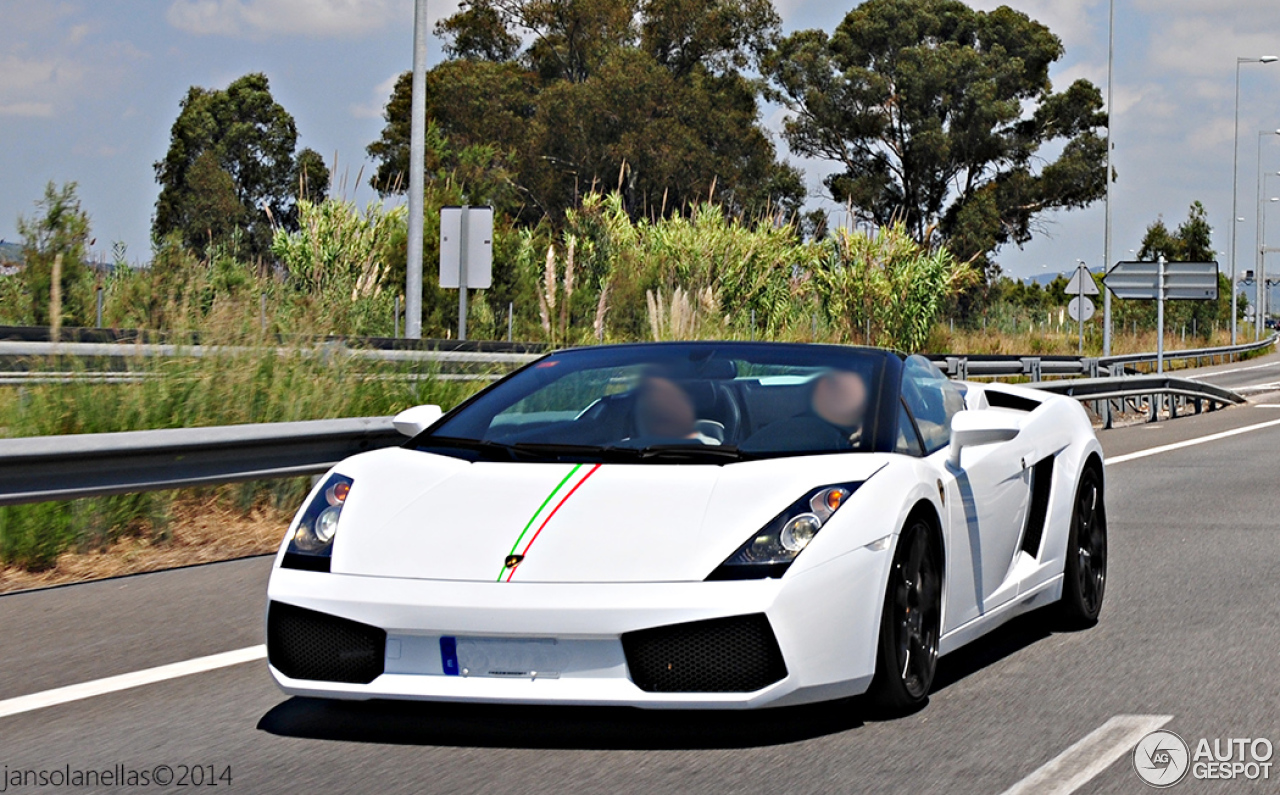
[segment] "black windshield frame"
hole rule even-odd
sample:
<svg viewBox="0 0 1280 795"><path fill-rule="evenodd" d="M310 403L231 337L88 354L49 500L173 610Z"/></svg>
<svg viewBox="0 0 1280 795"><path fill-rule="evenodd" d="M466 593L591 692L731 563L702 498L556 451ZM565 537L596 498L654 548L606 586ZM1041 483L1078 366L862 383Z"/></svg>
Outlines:
<svg viewBox="0 0 1280 795"><path fill-rule="evenodd" d="M904 357L895 351L867 347L796 343L724 341L695 341L605 345L561 350L535 360L472 396L406 444L408 448L478 460L456 446L433 444L433 436L484 441L493 417L519 400L571 373L598 368L674 363L695 368L723 368L725 362L747 362L751 364L871 371L862 440L856 452L894 452ZM796 450L788 451L762 451L740 456L743 460L837 453L831 450ZM716 456L689 456L687 463L715 463ZM652 463L684 463L657 457L652 458ZM527 455L511 456L512 461L531 460ZM568 456L573 460L592 460L591 456ZM618 459L603 455L601 461Z"/></svg>

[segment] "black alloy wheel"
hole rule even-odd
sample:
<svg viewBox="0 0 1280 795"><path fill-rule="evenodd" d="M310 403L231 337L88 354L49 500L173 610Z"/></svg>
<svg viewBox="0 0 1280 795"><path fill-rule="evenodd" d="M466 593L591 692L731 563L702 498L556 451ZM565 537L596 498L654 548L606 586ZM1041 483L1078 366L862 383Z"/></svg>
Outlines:
<svg viewBox="0 0 1280 795"><path fill-rule="evenodd" d="M868 694L872 705L888 715L902 714L924 704L936 673L940 631L942 580L941 555L934 542L932 530L926 521L913 517L899 539L889 578L881 624L876 673Z"/></svg>

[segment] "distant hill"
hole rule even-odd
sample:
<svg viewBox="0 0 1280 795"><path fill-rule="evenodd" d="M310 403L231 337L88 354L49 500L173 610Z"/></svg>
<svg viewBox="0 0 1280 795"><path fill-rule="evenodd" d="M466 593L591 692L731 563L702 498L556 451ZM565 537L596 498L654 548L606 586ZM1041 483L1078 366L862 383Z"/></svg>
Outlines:
<svg viewBox="0 0 1280 795"><path fill-rule="evenodd" d="M13 264L19 264L23 261L22 248L19 244L6 241L0 240L0 263Z"/></svg>

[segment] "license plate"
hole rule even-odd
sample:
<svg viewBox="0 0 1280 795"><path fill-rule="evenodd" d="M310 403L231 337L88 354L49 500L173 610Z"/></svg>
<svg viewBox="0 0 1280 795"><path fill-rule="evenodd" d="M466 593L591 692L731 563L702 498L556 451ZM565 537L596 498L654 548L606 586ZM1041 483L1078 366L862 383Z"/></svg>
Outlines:
<svg viewBox="0 0 1280 795"><path fill-rule="evenodd" d="M558 678L561 667L559 649L554 638L527 639L447 637L442 639L441 646L444 670L448 674L477 677L518 678Z"/></svg>

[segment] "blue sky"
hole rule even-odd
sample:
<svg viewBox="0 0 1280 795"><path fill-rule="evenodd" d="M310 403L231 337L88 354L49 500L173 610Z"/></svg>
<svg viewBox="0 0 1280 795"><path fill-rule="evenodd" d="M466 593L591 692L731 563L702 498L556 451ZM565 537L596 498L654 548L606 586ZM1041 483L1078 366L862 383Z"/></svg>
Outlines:
<svg viewBox="0 0 1280 795"><path fill-rule="evenodd" d="M14 240L18 215L29 214L46 181L77 180L101 253L122 239L134 261L147 259L149 222L157 192L151 164L163 156L180 98L191 84L219 88L248 71L267 73L275 96L296 118L302 143L338 160L338 183L346 174L345 195L365 202L374 196L356 177L365 162L364 148L382 129L381 109L395 75L411 65L413 0L0 0L0 238ZM1262 0L1116 0L1115 120L1114 259L1125 259L1157 215L1176 223L1195 199L1207 205L1224 268L1228 260L1231 189L1233 82L1236 56L1280 54L1280 2ZM1059 87L1083 76L1105 88L1107 0L1016 0L1008 3L1045 23L1062 38L1068 51L1053 73ZM1240 263L1252 268L1258 131L1280 129L1280 68L1280 64L1243 67L1240 149ZM1102 205L1046 217L1043 233L1023 250L1007 246L997 258L1009 274L1024 276L1072 268L1079 258L1096 267L1102 262ZM775 0L787 29L833 28L853 4L822 0ZM823 206L821 179L829 167L819 162L795 161L805 169L815 206ZM1263 138L1263 170L1280 172L1280 135ZM456 0L438 0L429 6L433 22L456 9ZM776 131L782 110L767 107L764 120ZM440 42L431 40L431 61L440 59ZM1268 194L1280 196L1280 176L1276 176ZM991 9L1000 3L976 0L975 6Z"/></svg>

